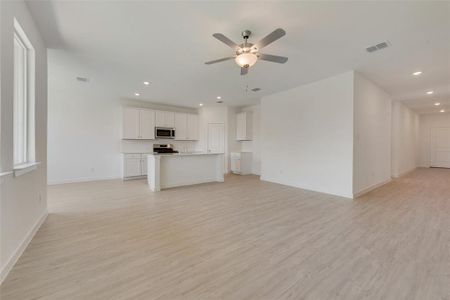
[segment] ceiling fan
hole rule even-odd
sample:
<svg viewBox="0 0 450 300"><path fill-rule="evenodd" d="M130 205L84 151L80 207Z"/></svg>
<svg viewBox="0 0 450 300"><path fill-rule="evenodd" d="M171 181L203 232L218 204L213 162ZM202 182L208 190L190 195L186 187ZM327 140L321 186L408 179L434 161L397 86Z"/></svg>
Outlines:
<svg viewBox="0 0 450 300"><path fill-rule="evenodd" d="M234 56L227 57L211 61L205 62L208 65L228 60L234 59L237 64L241 67L241 75L245 75L248 73L248 69L256 63L258 59L278 63L284 63L289 59L286 57L280 56L260 53L259 50L284 36L286 33L282 28L278 28L255 44L249 43L248 40L251 34L251 30L246 30L242 31L243 43L239 45L234 42L221 33L214 33L213 36L220 41L231 47L235 52Z"/></svg>

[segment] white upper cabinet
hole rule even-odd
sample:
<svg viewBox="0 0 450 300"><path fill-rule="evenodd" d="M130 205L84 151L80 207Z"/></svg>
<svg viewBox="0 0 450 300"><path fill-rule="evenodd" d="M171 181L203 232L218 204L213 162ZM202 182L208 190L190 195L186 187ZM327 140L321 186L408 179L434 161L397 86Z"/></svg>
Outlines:
<svg viewBox="0 0 450 300"><path fill-rule="evenodd" d="M175 113L175 120L176 140L198 140L199 135L198 130L198 115L194 114L180 113Z"/></svg>
<svg viewBox="0 0 450 300"><path fill-rule="evenodd" d="M155 139L155 127L164 127L175 128L175 140L199 140L199 132L198 115L194 114L164 111L155 111L150 109L131 107L123 107L123 139Z"/></svg>
<svg viewBox="0 0 450 300"><path fill-rule="evenodd" d="M123 139L139 139L140 133L140 132L139 109L126 107L123 110Z"/></svg>
<svg viewBox="0 0 450 300"><path fill-rule="evenodd" d="M198 115L194 114L187 114L187 131L186 140L198 140L199 138L199 132Z"/></svg>
<svg viewBox="0 0 450 300"><path fill-rule="evenodd" d="M175 113L175 140L186 140L187 138L188 131L187 126L187 114L185 113Z"/></svg>
<svg viewBox="0 0 450 300"><path fill-rule="evenodd" d="M171 128L175 127L175 114L174 112L164 111L156 111L156 127L167 127Z"/></svg>
<svg viewBox="0 0 450 300"><path fill-rule="evenodd" d="M239 141L252 140L252 113L250 112L241 112L236 115L236 139Z"/></svg>
<svg viewBox="0 0 450 300"><path fill-rule="evenodd" d="M155 115L153 110L129 107L125 107L123 110L123 139L154 139Z"/></svg>
<svg viewBox="0 0 450 300"><path fill-rule="evenodd" d="M145 109L141 109L140 112L140 138L143 139L154 139L155 137L155 112L152 110Z"/></svg>

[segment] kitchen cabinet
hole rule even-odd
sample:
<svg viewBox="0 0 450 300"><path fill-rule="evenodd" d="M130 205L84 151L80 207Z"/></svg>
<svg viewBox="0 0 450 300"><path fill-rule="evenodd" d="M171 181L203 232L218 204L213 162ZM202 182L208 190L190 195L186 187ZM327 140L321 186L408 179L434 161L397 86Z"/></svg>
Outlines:
<svg viewBox="0 0 450 300"><path fill-rule="evenodd" d="M122 139L154 139L155 116L155 112L152 110L139 108L129 107L125 107L123 110L123 132Z"/></svg>
<svg viewBox="0 0 450 300"><path fill-rule="evenodd" d="M123 179L128 179L145 177L147 174L147 154L142 154L136 153L138 154L123 154Z"/></svg>
<svg viewBox="0 0 450 300"><path fill-rule="evenodd" d="M175 124L176 136L175 140L198 140L199 135L198 130L198 115L194 114L182 113L175 113Z"/></svg>
<svg viewBox="0 0 450 300"><path fill-rule="evenodd" d="M187 114L187 132L186 139L189 140L198 140L199 138L199 132L198 115L194 114Z"/></svg>
<svg viewBox="0 0 450 300"><path fill-rule="evenodd" d="M155 121L157 127L166 127L171 128L175 127L175 114L174 112L164 111L156 111L156 118L155 116L156 121L156 123Z"/></svg>
<svg viewBox="0 0 450 300"><path fill-rule="evenodd" d="M252 113L250 112L241 112L236 115L236 139L239 141L247 141L252 140Z"/></svg>
<svg viewBox="0 0 450 300"><path fill-rule="evenodd" d="M187 122L187 114L185 113L175 113L175 140L186 140L187 138L188 133Z"/></svg>

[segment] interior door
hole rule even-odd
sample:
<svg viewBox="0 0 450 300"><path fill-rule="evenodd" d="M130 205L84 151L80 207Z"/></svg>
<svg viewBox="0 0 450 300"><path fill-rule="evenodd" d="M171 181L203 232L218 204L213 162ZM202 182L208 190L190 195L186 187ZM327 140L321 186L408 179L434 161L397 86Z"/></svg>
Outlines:
<svg viewBox="0 0 450 300"><path fill-rule="evenodd" d="M431 167L437 167L450 168L450 128L431 128Z"/></svg>
<svg viewBox="0 0 450 300"><path fill-rule="evenodd" d="M209 123L208 126L207 150L208 152L215 153L223 153L225 152L224 145L225 143L224 138L225 136L224 131L224 124L222 123Z"/></svg>

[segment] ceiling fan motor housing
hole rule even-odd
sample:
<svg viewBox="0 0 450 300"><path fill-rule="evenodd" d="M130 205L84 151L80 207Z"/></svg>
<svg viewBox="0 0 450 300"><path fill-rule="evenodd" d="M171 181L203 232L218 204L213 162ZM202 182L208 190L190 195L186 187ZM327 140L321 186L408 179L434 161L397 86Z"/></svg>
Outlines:
<svg viewBox="0 0 450 300"><path fill-rule="evenodd" d="M243 38L246 39L248 39L250 37L251 33L251 31L249 30L244 30L243 32L242 30L242 34L241 32Z"/></svg>

